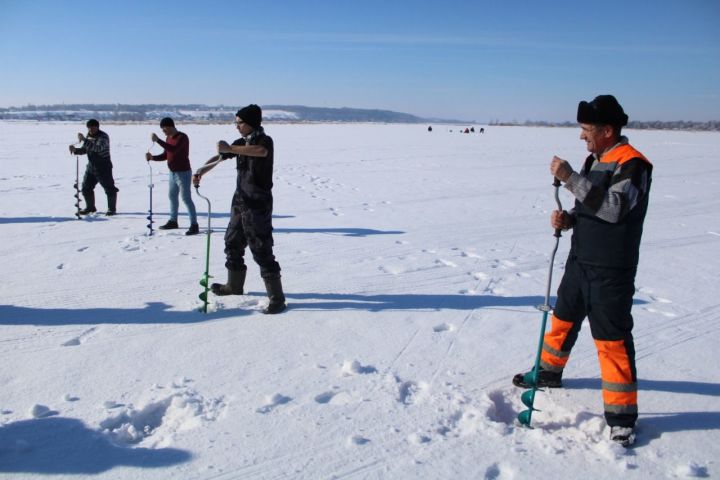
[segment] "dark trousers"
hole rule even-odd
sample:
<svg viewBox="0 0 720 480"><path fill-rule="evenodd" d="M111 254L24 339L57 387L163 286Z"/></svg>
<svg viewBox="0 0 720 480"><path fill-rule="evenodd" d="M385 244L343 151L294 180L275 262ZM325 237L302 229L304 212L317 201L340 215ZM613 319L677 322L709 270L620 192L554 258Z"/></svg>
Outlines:
<svg viewBox="0 0 720 480"><path fill-rule="evenodd" d="M281 269L273 253L272 220L272 199L267 202L259 202L251 208L244 202L240 194L236 190L231 205L231 218L225 236L226 269L236 271L247 270L244 260L245 248L249 247L254 260L259 265L262 278L271 278L278 277Z"/></svg>
<svg viewBox="0 0 720 480"><path fill-rule="evenodd" d="M637 419L637 383L634 342L632 334L633 320L631 313L636 268L622 269L603 268L579 263L571 257L566 264L565 272L558 290L557 304L553 315L560 320L571 324L559 346L559 351L568 355L576 341L584 318L588 317L592 334L598 353L601 370L605 417L609 425L632 426Z"/></svg>
<svg viewBox="0 0 720 480"><path fill-rule="evenodd" d="M112 164L108 162L96 164L88 163L85 172L82 184L82 193L86 196L92 195L97 184L100 183L108 196L108 198L119 191L115 185L112 173Z"/></svg>

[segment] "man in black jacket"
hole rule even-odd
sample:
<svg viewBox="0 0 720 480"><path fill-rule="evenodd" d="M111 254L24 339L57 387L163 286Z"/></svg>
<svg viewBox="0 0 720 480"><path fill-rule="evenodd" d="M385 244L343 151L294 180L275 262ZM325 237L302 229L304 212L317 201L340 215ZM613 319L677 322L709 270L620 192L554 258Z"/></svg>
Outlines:
<svg viewBox="0 0 720 480"><path fill-rule="evenodd" d="M108 205L107 216L116 215L117 190L112 173L113 167L110 156L110 140L107 134L99 129L99 122L94 119L89 119L86 124L88 130L87 137L78 132L78 138L82 145L79 149L71 144L69 148L71 155L88 155L88 162L82 184L82 192L86 205L79 213L85 215L96 212L94 190L97 183L101 184L107 196Z"/></svg>
<svg viewBox="0 0 720 480"><path fill-rule="evenodd" d="M272 179L274 155L274 147L272 138L266 135L262 126L262 112L259 106L253 104L240 109L236 114L236 127L242 136L231 145L224 141L218 142L218 154L208 160L204 166L199 168L193 177L194 185L199 186L201 177L222 161L229 158L236 158L238 175L236 187L231 206L231 217L225 236L226 267L228 271L228 280L226 284L215 283L211 285L212 292L217 295L242 295L247 269L244 260L245 247L249 247L255 261L259 266L270 302L263 312L267 314L275 314L284 311L286 307L281 281L280 267L273 254L272 219L273 200L272 193Z"/></svg>
<svg viewBox="0 0 720 480"><path fill-rule="evenodd" d="M638 417L637 394L637 381L633 335L632 301L635 290L634 283L639 257L639 249L648 202L653 167L646 157L629 144L627 138L621 135L621 129L628 123L628 117L613 95L600 95L590 102L579 102L577 120L581 128L581 137L590 153L579 173L575 172L567 161L554 156L550 166L550 173L563 182L576 199L572 211L553 211L550 224L556 229L573 229L571 248L558 291L557 302L552 315L552 329L544 336L537 387L560 387L562 375L584 319L588 317L600 364L605 418L611 429L611 439L625 446L632 445L635 437L635 424ZM523 373L512 378L515 385L529 388Z"/></svg>

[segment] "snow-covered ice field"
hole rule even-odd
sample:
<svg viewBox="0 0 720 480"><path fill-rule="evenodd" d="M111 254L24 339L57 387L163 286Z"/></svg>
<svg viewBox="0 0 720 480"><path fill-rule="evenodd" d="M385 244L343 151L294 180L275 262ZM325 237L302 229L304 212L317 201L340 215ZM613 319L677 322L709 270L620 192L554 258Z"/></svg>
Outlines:
<svg viewBox="0 0 720 480"><path fill-rule="evenodd" d="M206 236L184 237L188 221L181 203L181 229L147 236L148 168L144 159L155 125L100 125L110 136L120 215L74 219L75 158L66 150L84 124L0 122L0 259L3 274L0 307L0 478L206 479L285 478L291 479L368 478L408 479L649 478L720 477L720 133L627 131L630 141L656 165L642 248L634 310L641 411L636 447L626 451L610 442L603 418L598 361L586 324L565 373L565 387L538 394L532 430L515 425L521 392L510 384L512 375L533 365L542 314L533 307L542 302L553 239L548 217L555 206L548 165L555 153L578 168L587 154L578 129L490 127L485 134L462 134L443 125L428 133L425 125L266 125L275 142L275 253L282 267L289 309L278 317L260 314L266 299L257 266L250 259L245 297L211 297L210 314L199 313ZM235 180L234 162L226 162L205 177L200 191L213 201L210 274L224 282L223 236ZM190 137L193 168L212 156L216 141L239 136L231 125L178 125ZM167 220L167 168L155 162L155 227ZM570 243L565 234L555 262L554 294ZM97 187L98 210L105 211L105 194ZM195 195L198 212L206 212L206 204ZM562 191L563 205L571 207L571 196Z"/></svg>

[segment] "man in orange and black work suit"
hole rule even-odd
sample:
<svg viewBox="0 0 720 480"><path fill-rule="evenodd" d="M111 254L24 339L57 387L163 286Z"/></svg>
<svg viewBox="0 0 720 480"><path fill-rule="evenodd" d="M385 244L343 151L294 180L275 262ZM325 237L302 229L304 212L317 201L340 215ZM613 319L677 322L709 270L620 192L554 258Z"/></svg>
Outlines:
<svg viewBox="0 0 720 480"><path fill-rule="evenodd" d="M642 154L632 147L621 133L622 126L627 125L628 117L613 95L600 95L590 102L580 102L577 117L581 127L581 139L586 142L589 155L579 173L574 171L567 161L554 156L550 168L551 174L558 178L575 197L575 207L570 211L553 211L551 219L552 228L573 229L572 242L552 318L552 328L544 337L537 387L562 387L561 378L584 318L588 317L600 361L605 418L611 429L611 439L626 447L634 443L636 421L638 416L635 353L632 333L633 323L631 311L641 238L651 182L652 165ZM528 388L522 373L513 378L514 385Z"/></svg>

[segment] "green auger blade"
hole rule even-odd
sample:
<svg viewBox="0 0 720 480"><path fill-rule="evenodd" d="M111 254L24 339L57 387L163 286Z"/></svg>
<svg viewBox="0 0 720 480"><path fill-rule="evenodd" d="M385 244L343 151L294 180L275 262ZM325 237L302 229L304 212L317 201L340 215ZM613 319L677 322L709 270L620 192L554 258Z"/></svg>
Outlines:
<svg viewBox="0 0 720 480"><path fill-rule="evenodd" d="M209 279L214 277L207 274L204 274L199 283L200 285L204 287L208 287L209 283Z"/></svg>
<svg viewBox="0 0 720 480"><path fill-rule="evenodd" d="M523 380L526 384L534 386L538 385L537 384L539 375L538 374L535 369L533 369L527 373L523 376Z"/></svg>
<svg viewBox="0 0 720 480"><path fill-rule="evenodd" d="M204 302L207 304L207 292L203 292L199 294L199 298Z"/></svg>
<svg viewBox="0 0 720 480"><path fill-rule="evenodd" d="M531 389L524 392L521 396L522 403L526 406L532 410L536 410L533 408L535 393L536 391Z"/></svg>
<svg viewBox="0 0 720 480"><path fill-rule="evenodd" d="M520 412L517 416L519 423L530 428L530 424L531 420L532 410L527 410Z"/></svg>

